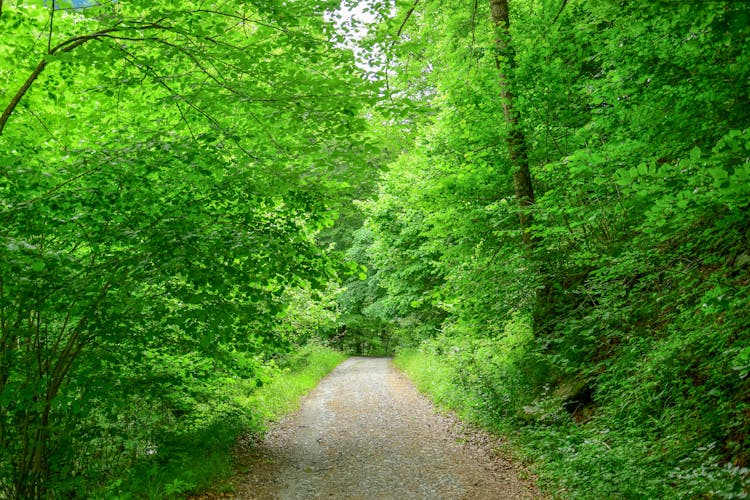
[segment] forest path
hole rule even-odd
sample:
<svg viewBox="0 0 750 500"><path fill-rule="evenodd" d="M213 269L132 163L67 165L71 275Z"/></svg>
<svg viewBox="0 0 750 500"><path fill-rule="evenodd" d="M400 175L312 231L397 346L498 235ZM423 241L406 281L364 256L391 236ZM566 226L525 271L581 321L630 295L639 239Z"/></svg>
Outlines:
<svg viewBox="0 0 750 500"><path fill-rule="evenodd" d="M476 431L466 431L454 417L435 413L433 405L417 391L411 382L394 368L390 359L353 357L345 361L334 370L303 400L301 409L278 424L245 463L248 474L237 487L237 498L270 498L293 499L329 498L386 499L512 499L541 497L532 486L521 478L523 469L496 454L497 440Z"/></svg>

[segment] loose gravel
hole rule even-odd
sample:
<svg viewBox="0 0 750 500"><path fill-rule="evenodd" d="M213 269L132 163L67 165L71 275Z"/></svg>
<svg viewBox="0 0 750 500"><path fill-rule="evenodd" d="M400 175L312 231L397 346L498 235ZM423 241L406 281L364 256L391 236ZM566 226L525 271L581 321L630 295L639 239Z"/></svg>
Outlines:
<svg viewBox="0 0 750 500"><path fill-rule="evenodd" d="M236 499L308 499L319 498L374 499L511 499L542 498L521 466L498 455L498 439L475 430L468 430L451 414L437 413L433 405L417 391L408 379L394 368L389 358L368 358L354 357L345 361L320 382L317 388L305 397L300 410L282 421L269 432L264 441L245 454L245 467L248 471L236 487Z"/></svg>

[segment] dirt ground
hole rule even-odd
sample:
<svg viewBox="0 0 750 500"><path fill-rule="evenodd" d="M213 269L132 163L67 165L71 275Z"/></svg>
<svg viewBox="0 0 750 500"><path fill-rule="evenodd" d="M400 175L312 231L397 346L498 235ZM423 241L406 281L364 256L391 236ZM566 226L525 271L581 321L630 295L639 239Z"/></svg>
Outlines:
<svg viewBox="0 0 750 500"><path fill-rule="evenodd" d="M432 404L418 392L410 381L394 368L389 358L353 358L344 362L321 381L318 387L305 397L300 410L276 425L263 441L244 453L242 460L246 474L239 478L235 499L301 499L324 498L371 499L513 499L542 498L531 482L522 466L502 457L499 452L500 440L475 430L469 430L450 414L438 414Z"/></svg>

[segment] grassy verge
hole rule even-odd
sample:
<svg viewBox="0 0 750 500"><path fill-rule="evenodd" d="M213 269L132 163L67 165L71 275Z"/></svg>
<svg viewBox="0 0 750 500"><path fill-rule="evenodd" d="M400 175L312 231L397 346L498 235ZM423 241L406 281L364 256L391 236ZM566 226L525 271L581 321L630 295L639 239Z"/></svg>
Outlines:
<svg viewBox="0 0 750 500"><path fill-rule="evenodd" d="M298 409L301 397L317 385L320 380L348 356L339 352L322 346L309 346L298 352L290 361L290 364L268 383L253 392L243 401L243 405L250 409L254 417L254 432L264 432L268 424L289 413Z"/></svg>
<svg viewBox="0 0 750 500"><path fill-rule="evenodd" d="M477 418L472 418L471 405L467 404L470 400L470 395L459 385L453 383L455 376L454 369L436 356L415 349L406 349L398 352L394 360L395 366L405 372L415 384L419 391L429 396L433 402L442 407L455 411L464 418L476 422Z"/></svg>
<svg viewBox="0 0 750 500"><path fill-rule="evenodd" d="M303 348L290 356L281 367L273 370L261 387L257 387L255 380L237 380L230 384L220 399L211 403L205 417L185 432L171 435L160 441L158 451L149 459L139 461L134 467L99 491L92 492L92 496L119 499L149 499L182 498L210 491L219 493L232 491L231 479L235 471L232 452L238 438L243 435L262 435L273 421L298 408L301 397L314 387L325 375L346 358L344 354L326 347L311 345Z"/></svg>
<svg viewBox="0 0 750 500"><path fill-rule="evenodd" d="M479 394L466 384L465 375L461 373L463 370L447 360L445 356L426 350L411 348L398 351L394 359L395 366L404 372L415 384L419 391L425 394L438 406L455 412L464 420L496 434L501 434L508 439L503 451L515 458L523 459L527 462L538 457L534 457L528 451L529 444L512 424L487 408ZM540 471L533 465L531 469L535 474ZM551 485L548 481L546 485L549 493Z"/></svg>
<svg viewBox="0 0 750 500"><path fill-rule="evenodd" d="M557 498L595 499L608 498L748 498L748 468L722 464L713 456L715 446L700 434L691 433L677 407L671 413L680 417L665 423L639 418L633 409L617 410L618 402L604 402L590 414L583 412L577 419L559 407L559 398L554 393L530 401L522 396L526 388L519 383L531 370L530 363L514 363L511 356L489 363L479 347L469 354L469 346L463 344L452 351L426 348L400 351L394 363L409 376L421 391L429 395L437 404L454 410L463 418L492 431L512 437L511 451L526 461L533 463L532 470L539 479L541 489Z"/></svg>

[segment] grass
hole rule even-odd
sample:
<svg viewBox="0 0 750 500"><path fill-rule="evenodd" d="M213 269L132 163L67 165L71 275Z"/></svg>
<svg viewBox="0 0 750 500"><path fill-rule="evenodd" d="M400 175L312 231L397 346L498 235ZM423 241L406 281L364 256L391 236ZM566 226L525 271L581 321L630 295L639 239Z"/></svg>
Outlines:
<svg viewBox="0 0 750 500"><path fill-rule="evenodd" d="M308 345L296 352L261 387L256 387L254 380L241 381L233 385L226 400L216 402L216 413L188 431L171 437L159 446L159 452L149 459L140 461L131 469L99 490L91 492L91 498L103 497L122 500L135 499L177 499L208 492L227 493L232 491L231 477L236 473L232 453L239 437L245 435L262 436L272 422L297 409L301 398L347 356L339 352L319 345Z"/></svg>
<svg viewBox="0 0 750 500"><path fill-rule="evenodd" d="M450 356L445 352L412 349L399 352L394 363L413 380L419 389L441 406L454 410L463 418L487 429L511 437L510 452L533 464L531 469L539 479L539 487L555 498L597 499L602 498L748 498L748 471L746 467L723 464L716 458L718 446L680 422L687 421L686 413L677 407L661 416L666 420L673 413L680 418L662 422L637 418L632 403L627 411L615 411L619 401L603 402L591 418L578 421L563 411L545 411L537 414L537 419L523 418L525 411L534 409L516 402L518 392L511 387L509 393L514 395L503 400L493 399L487 383L476 376L488 368L483 364L461 364L461 353ZM493 381L498 386L513 386L513 364ZM554 397L539 404L553 406ZM503 364L493 366L492 370L503 370ZM520 369L528 371L529 365L519 364ZM708 428L705 424L701 429L705 435Z"/></svg>
<svg viewBox="0 0 750 500"><path fill-rule="evenodd" d="M394 360L394 364L411 378L420 392L427 394L437 405L456 411L465 418L471 419L469 408L466 404L469 396L461 386L453 383L454 371L450 365L440 360L438 356L430 355L416 349L406 349L398 352Z"/></svg>
<svg viewBox="0 0 750 500"><path fill-rule="evenodd" d="M337 351L319 346L307 346L297 353L290 361L290 365L269 382L248 396L243 404L252 409L253 414L256 419L256 432L263 432L269 423L274 421L285 415L298 409L301 397L317 385L320 380L348 356Z"/></svg>

